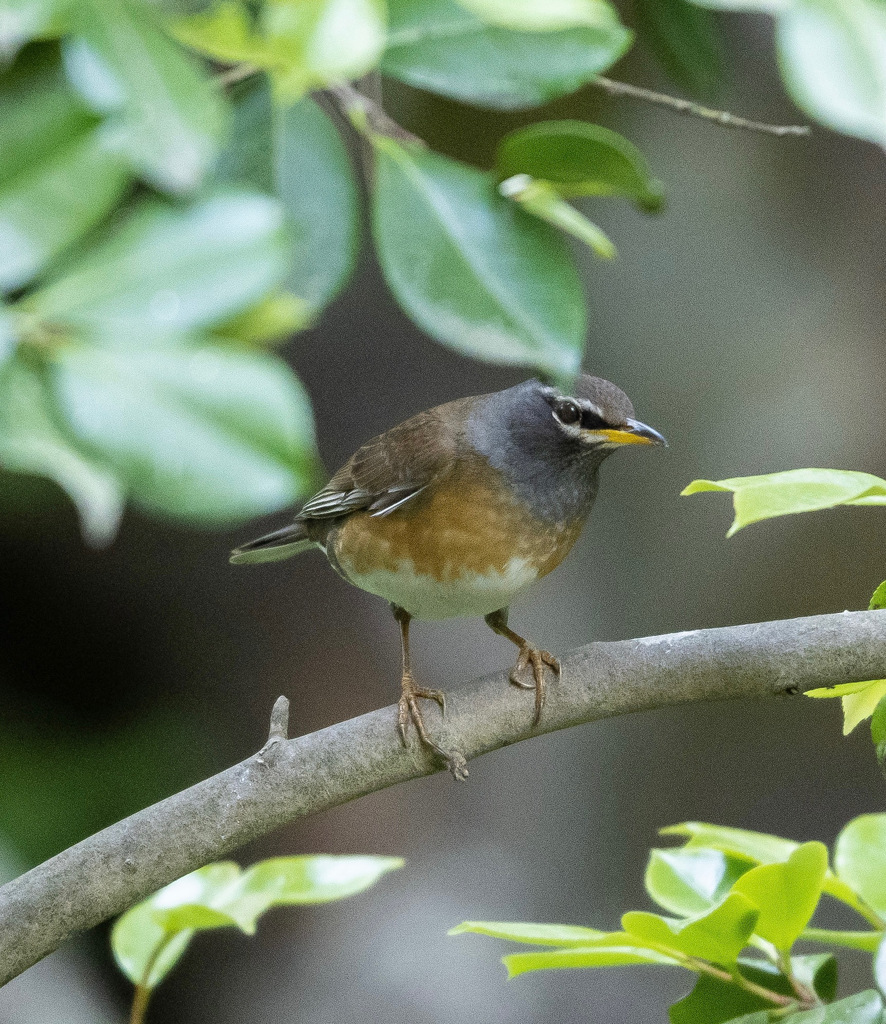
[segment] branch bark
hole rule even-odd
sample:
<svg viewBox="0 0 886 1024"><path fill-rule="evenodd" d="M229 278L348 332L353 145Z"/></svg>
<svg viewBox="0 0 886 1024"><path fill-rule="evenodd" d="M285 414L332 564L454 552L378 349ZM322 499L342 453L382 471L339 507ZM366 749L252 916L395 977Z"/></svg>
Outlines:
<svg viewBox="0 0 886 1024"><path fill-rule="evenodd" d="M54 950L72 935L118 914L167 883L295 819L441 769L416 741L404 750L395 729L395 708L385 708L297 739L283 740L285 707L279 706L270 741L259 753L229 769L103 830L0 888L0 985L6 982ZM614 716L689 702L780 696L853 681L886 677L886 613L877 611L845 613L588 645L564 656L562 681L551 683L541 725L532 729L533 708L525 693L507 684L506 672L482 678L450 694L445 721L432 704L424 712L437 740L446 748L459 750L469 759L535 735Z"/></svg>

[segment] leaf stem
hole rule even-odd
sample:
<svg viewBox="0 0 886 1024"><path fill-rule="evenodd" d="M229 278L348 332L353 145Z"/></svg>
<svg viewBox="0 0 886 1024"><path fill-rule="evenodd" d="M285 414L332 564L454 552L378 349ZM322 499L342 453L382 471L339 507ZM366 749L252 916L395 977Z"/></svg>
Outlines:
<svg viewBox="0 0 886 1024"><path fill-rule="evenodd" d="M133 999L129 1021L129 1024L144 1024L146 1011L152 994L152 989L144 985L139 984L135 986Z"/></svg>
<svg viewBox="0 0 886 1024"><path fill-rule="evenodd" d="M797 999L773 991L753 982L741 975L737 968L732 973L717 967L705 960L688 957L686 963L689 969L709 975L727 983L731 983L748 992L773 1003L777 1006L787 1008L797 1006Z"/></svg>
<svg viewBox="0 0 886 1024"><path fill-rule="evenodd" d="M799 980L794 973L790 955L786 953L779 952L777 964L782 973L788 980L805 1009L821 1005L821 1001L814 990Z"/></svg>
<svg viewBox="0 0 886 1024"><path fill-rule="evenodd" d="M726 111L706 107L695 102L664 94L631 84L598 76L590 83L613 97L628 97L663 106L677 113L710 121L724 127L740 129L772 135L777 137L794 136L807 137L812 133L809 125L778 125L750 120Z"/></svg>
<svg viewBox="0 0 886 1024"><path fill-rule="evenodd" d="M339 107L348 119L361 134L366 135L369 130L396 140L423 147L427 145L422 139L408 131L390 117L380 104L348 83L327 86L326 91L333 97Z"/></svg>

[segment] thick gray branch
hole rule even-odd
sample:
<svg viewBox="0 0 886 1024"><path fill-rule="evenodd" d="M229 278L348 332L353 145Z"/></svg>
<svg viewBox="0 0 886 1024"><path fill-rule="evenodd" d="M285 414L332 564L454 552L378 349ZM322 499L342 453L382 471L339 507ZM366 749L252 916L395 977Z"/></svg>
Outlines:
<svg viewBox="0 0 886 1024"><path fill-rule="evenodd" d="M389 707L293 740L283 740L285 709L281 704L272 727L272 740L259 754L98 833L0 888L0 985L53 951L71 935L117 914L170 881L294 819L440 769L416 742L404 750L395 731L395 710ZM526 693L508 685L506 673L486 677L450 694L445 721L429 701L424 716L442 746L460 751L469 759L534 735L618 715L688 702L780 696L822 686L886 676L886 612L846 613L589 645L564 657L562 681L552 683L540 728L532 730L533 702Z"/></svg>

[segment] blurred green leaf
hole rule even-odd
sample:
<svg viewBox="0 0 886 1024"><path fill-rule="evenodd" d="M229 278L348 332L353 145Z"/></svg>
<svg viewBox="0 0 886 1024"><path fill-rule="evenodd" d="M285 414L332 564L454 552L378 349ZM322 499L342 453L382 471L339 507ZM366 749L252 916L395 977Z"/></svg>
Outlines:
<svg viewBox="0 0 886 1024"><path fill-rule="evenodd" d="M878 610L882 609L886 610L886 580L877 587L869 603L869 610Z"/></svg>
<svg viewBox="0 0 886 1024"><path fill-rule="evenodd" d="M13 58L21 47L30 40L45 37L57 29L67 9L74 0L1 0L0 5L0 64Z"/></svg>
<svg viewBox="0 0 886 1024"><path fill-rule="evenodd" d="M509 977L515 977L528 971L569 968L597 968L628 965L653 965L680 966L680 962L654 950L630 945L588 948L560 949L552 951L517 953L503 957L503 961L508 970Z"/></svg>
<svg viewBox="0 0 886 1024"><path fill-rule="evenodd" d="M502 180L520 174L551 182L563 196L598 196L619 195L635 200L640 207L650 211L660 208L662 201L661 185L652 176L645 158L627 139L603 127L571 120L541 122L512 132L501 141L496 158L496 170Z"/></svg>
<svg viewBox="0 0 886 1024"><path fill-rule="evenodd" d="M886 814L866 814L853 819L841 832L836 841L834 853L834 864L837 875L856 892L880 915L886 915Z"/></svg>
<svg viewBox="0 0 886 1024"><path fill-rule="evenodd" d="M630 48L631 36L609 4L594 5L599 18L595 25L558 31L527 33L489 25L452 0L389 0L390 32L382 63L382 71L415 87L495 109L515 109L536 106L576 90L613 65Z"/></svg>
<svg viewBox="0 0 886 1024"><path fill-rule="evenodd" d="M93 130L54 153L39 165L30 167L12 179L0 184L0 289L13 290L20 288L45 269L49 262L101 220L118 200L128 182L127 167L118 155L107 152L98 133Z"/></svg>
<svg viewBox="0 0 886 1024"><path fill-rule="evenodd" d="M229 340L250 344L264 344L282 341L311 322L311 309L303 299L284 291L276 291L215 329L214 335Z"/></svg>
<svg viewBox="0 0 886 1024"><path fill-rule="evenodd" d="M796 103L811 116L838 131L886 146L886 5L880 0L795 0L779 12L776 24L779 61L786 86Z"/></svg>
<svg viewBox="0 0 886 1024"><path fill-rule="evenodd" d="M9 471L40 475L55 481L71 498L78 510L85 539L96 546L110 541L115 533L122 513L122 494L117 482L108 468L83 454L59 426L51 398L39 371L19 359L12 359L0 372L0 466Z"/></svg>
<svg viewBox="0 0 886 1024"><path fill-rule="evenodd" d="M176 21L173 27L173 34L182 43L220 61L234 64L242 62L266 68L271 57L269 46L257 32L250 13L245 5L235 0L222 0L222 2Z"/></svg>
<svg viewBox="0 0 886 1024"><path fill-rule="evenodd" d="M872 989L838 1001L828 1006L802 1012L789 1017L790 1024L882 1024L883 1003L879 994Z"/></svg>
<svg viewBox="0 0 886 1024"><path fill-rule="evenodd" d="M3 74L3 87L0 91L0 182L12 178L31 166L39 164L98 124L98 119L83 103L65 79L56 53L50 47L33 47L25 60L18 61Z"/></svg>
<svg viewBox="0 0 886 1024"><path fill-rule="evenodd" d="M600 228L562 198L548 182L534 180L527 175L519 174L505 180L498 187L503 196L516 202L529 213L571 235L588 246L600 258L613 259L617 254L614 244Z"/></svg>
<svg viewBox="0 0 886 1024"><path fill-rule="evenodd" d="M732 891L745 897L761 911L755 930L758 935L772 943L782 952L788 952L811 918L820 898L827 868L828 854L823 844L811 841L797 848L785 862L758 866L743 874L734 885Z"/></svg>
<svg viewBox="0 0 886 1024"><path fill-rule="evenodd" d="M170 884L130 910L117 921L112 932L112 945L118 965L134 983L154 988L182 954L195 931L235 925L248 934L254 933L258 917L274 906L316 904L345 898L367 889L386 873L404 865L400 858L365 856L338 856L319 855L275 858L260 862L243 871L231 861L208 865Z"/></svg>
<svg viewBox="0 0 886 1024"><path fill-rule="evenodd" d="M76 36L65 40L64 57L70 79L93 109L107 116L106 133L109 143L118 148L150 183L163 190L178 193L192 192L201 184L218 151L226 126L226 110L222 96L196 62L165 34L149 6L124 0L81 0L76 6Z"/></svg>
<svg viewBox="0 0 886 1024"><path fill-rule="evenodd" d="M646 43L670 78L681 87L701 97L709 97L716 94L721 75L721 48L716 26L710 14L687 0L633 0L638 35Z"/></svg>
<svg viewBox="0 0 886 1024"><path fill-rule="evenodd" d="M0 373L5 365L15 354L18 343L18 328L14 317L9 307L0 299Z"/></svg>
<svg viewBox="0 0 886 1024"><path fill-rule="evenodd" d="M274 0L262 7L262 26L264 34L280 61L271 70L275 94L282 103L289 103L301 98L311 89L360 77L373 69L381 59L386 37L386 11L382 0Z"/></svg>
<svg viewBox="0 0 886 1024"><path fill-rule="evenodd" d="M673 913L683 916L690 916L706 912L721 901L741 874L747 871L753 862L717 850L702 848L655 849L651 851L645 877L645 889L657 903Z"/></svg>
<svg viewBox="0 0 886 1024"><path fill-rule="evenodd" d="M687 956L700 958L732 968L754 932L759 913L755 905L738 892L732 892L723 902L703 915L685 920L677 920L646 912L629 912L622 916L622 926L626 932L661 946L678 950Z"/></svg>
<svg viewBox="0 0 886 1024"><path fill-rule="evenodd" d="M520 31L549 31L587 25L595 26L612 21L613 9L605 0L459 0L460 4L487 23Z"/></svg>
<svg viewBox="0 0 886 1024"><path fill-rule="evenodd" d="M228 319L262 298L286 273L289 240L280 203L266 196L240 191L214 194L183 208L160 202L145 202L104 240L64 269L62 274L26 300L26 309L43 320L72 329L102 343L132 348L146 340L172 337L203 329Z"/></svg>
<svg viewBox="0 0 886 1024"><path fill-rule="evenodd" d="M448 935L471 933L489 936L528 944L563 947L578 947L585 946L590 942L603 939L608 933L579 926L552 924L540 924L520 922L485 922L467 921L449 930Z"/></svg>
<svg viewBox="0 0 886 1024"><path fill-rule="evenodd" d="M886 937L883 937L875 950L875 955L873 959L873 969L874 979L881 992L886 992Z"/></svg>
<svg viewBox="0 0 886 1024"><path fill-rule="evenodd" d="M886 480L865 473L825 469L800 469L785 472L717 481L695 480L680 493L686 495L709 491L733 491L734 497L735 520L726 535L731 536L745 526L772 517L824 509L842 505L886 505Z"/></svg>
<svg viewBox="0 0 886 1024"><path fill-rule="evenodd" d="M114 469L136 501L144 507L187 522L206 525L238 521L291 504L316 484L316 461L310 403L301 386L281 361L261 353L191 345L170 349L135 350L72 346L62 348L53 356L53 384L62 413L78 440Z"/></svg>
<svg viewBox="0 0 886 1024"><path fill-rule="evenodd" d="M294 236L289 271L284 282L286 288L307 303L309 313L315 315L337 295L346 284L354 268L359 241L360 215L358 195L350 160L338 131L324 112L310 98L293 105L273 108L269 91L263 83L252 83L240 93L235 104L233 139L219 172L227 180L246 182L276 194L284 205Z"/></svg>
<svg viewBox="0 0 886 1024"><path fill-rule="evenodd" d="M418 148L406 149L387 139L377 139L378 160L373 222L376 245L385 277L400 305L417 324L442 343L485 361L529 366L567 380L577 371L583 350L586 317L583 293L572 258L556 233L500 196L492 176Z"/></svg>

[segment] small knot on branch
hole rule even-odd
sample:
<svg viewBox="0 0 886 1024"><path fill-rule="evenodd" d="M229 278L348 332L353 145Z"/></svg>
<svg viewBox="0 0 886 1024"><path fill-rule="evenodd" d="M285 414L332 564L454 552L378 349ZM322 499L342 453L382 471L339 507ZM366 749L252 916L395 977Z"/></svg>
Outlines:
<svg viewBox="0 0 886 1024"><path fill-rule="evenodd" d="M260 763L264 764L263 755L273 746L288 739L290 701L286 697L281 695L274 703L271 714L267 741L258 753L257 758Z"/></svg>

